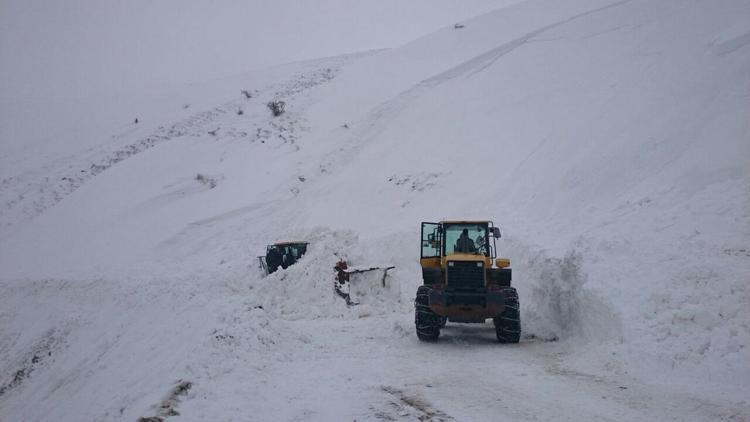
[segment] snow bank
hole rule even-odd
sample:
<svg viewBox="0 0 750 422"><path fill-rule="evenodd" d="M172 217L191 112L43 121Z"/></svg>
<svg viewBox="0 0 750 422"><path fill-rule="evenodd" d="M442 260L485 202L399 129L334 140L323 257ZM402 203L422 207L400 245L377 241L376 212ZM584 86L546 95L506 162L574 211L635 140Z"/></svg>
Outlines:
<svg viewBox="0 0 750 422"><path fill-rule="evenodd" d="M524 338L534 337L546 340L562 340L571 339L576 342L591 340L601 341L618 334L620 321L613 306L589 289L587 285L588 276L583 267L584 256L581 251L574 248L567 251L563 257L550 256L549 252L528 247L515 240L510 239L508 250L513 253L514 284L519 291L521 302L522 325Z"/></svg>
<svg viewBox="0 0 750 422"><path fill-rule="evenodd" d="M410 253L399 257L394 251L400 250L397 244L390 243L390 238L361 240L355 232L346 230L319 229L307 231L303 238L310 242L306 255L294 265L264 277L260 276L250 283L251 293L256 303L272 315L287 319L313 319L327 317L357 318L400 312L411 307L417 280L407 280L403 278L404 270L399 264L405 263L404 257L410 257ZM360 303L355 306L347 306L344 299L334 293L335 272L334 267L339 260L345 260L350 267L397 266L386 275L381 270L351 275L348 290L353 300ZM411 262L412 269L419 262Z"/></svg>
<svg viewBox="0 0 750 422"><path fill-rule="evenodd" d="M275 318L293 320L327 318L361 318L376 315L411 312L417 286L421 284L421 273L415 254L416 244L407 238L415 233L404 233L379 238L361 239L354 231L320 228L297 233L293 237L310 241L307 254L293 266L264 277L259 269L255 269L250 286L250 307L261 308ZM514 274L513 284L520 293L524 337L548 340L595 341L600 342L620 334L620 318L614 306L587 286L588 275L584 267L585 253L573 246L562 256L554 256L548 251L530 246L511 236L507 236L498 241L499 247L511 257ZM350 287L344 288L360 305L348 307L344 300L334 293L335 263L340 260L348 261L350 267L397 266L383 279L384 271L379 270L351 276Z"/></svg>

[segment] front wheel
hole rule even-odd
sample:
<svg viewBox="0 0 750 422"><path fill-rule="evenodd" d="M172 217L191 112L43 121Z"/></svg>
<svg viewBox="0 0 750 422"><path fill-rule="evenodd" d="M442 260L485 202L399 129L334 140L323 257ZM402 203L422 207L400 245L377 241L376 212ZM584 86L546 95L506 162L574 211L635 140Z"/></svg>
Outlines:
<svg viewBox="0 0 750 422"><path fill-rule="evenodd" d="M505 296L505 309L500 316L493 318L497 338L500 343L518 343L520 340L521 329L519 300L516 288L509 287L504 290Z"/></svg>
<svg viewBox="0 0 750 422"><path fill-rule="evenodd" d="M417 337L422 341L429 341L433 342L437 340L439 336L442 321L441 317L432 311L429 307L429 286L419 286L415 301L415 322Z"/></svg>

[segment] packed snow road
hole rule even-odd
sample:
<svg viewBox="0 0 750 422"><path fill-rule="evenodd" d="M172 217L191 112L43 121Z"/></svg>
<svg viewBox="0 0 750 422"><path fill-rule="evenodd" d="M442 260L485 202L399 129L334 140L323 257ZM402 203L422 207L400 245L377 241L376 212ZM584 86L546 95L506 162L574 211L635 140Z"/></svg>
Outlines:
<svg viewBox="0 0 750 422"><path fill-rule="evenodd" d="M289 324L293 330L310 335L310 342L299 348L288 359L270 359L264 363L261 380L255 379L247 368L232 373L208 388L213 392L206 396L196 393L197 397L184 405L185 414L196 415L198 420L221 414L240 420L395 420L463 421L498 420L566 420L743 420L748 414L748 408L733 408L731 404L703 398L680 390L671 391L631 378L621 367L606 372L584 371L574 368L565 361L577 348L572 344L528 340L513 346L497 344L491 323L484 326L449 324L437 344L420 343L414 334L409 314L356 320L300 321ZM216 391L227 392L226 385L237 385L235 400L243 404L229 413Z"/></svg>
<svg viewBox="0 0 750 422"><path fill-rule="evenodd" d="M648 379L630 375L630 368L616 356L601 356L602 344L577 337L553 341L536 340L529 332L519 345L498 345L492 325L447 324L437 344L417 341L407 292L390 280L386 289L358 289L365 294L359 306L347 307L323 277L301 280L317 264L304 262L263 279L218 281L189 278L158 282L94 280L90 282L54 281L4 284L3 327L22 327L24 320L34 320L22 332L4 328L0 350L4 361L25 372L17 384L10 381L5 367L0 405L6 420L132 420L142 417L163 417L173 421L232 420L355 420L359 421L420 420L431 421L522 420L745 420L750 413L748 406L735 395L703 394L701 389L659 383L659 376ZM296 297L287 295L305 282L315 287ZM578 358L590 349L598 351L594 360ZM372 306L380 301L391 306Z"/></svg>

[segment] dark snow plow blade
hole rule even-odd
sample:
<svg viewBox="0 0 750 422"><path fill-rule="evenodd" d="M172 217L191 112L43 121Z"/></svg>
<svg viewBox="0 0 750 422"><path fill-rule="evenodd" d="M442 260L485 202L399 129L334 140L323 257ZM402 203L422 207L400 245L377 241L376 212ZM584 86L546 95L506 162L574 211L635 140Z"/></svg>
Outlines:
<svg viewBox="0 0 750 422"><path fill-rule="evenodd" d="M452 317L464 317L473 320L482 320L494 317L501 314L505 308L505 295L501 292L474 293L468 292L448 292L437 289L432 289L429 293L429 307L432 311L441 316Z"/></svg>
<svg viewBox="0 0 750 422"><path fill-rule="evenodd" d="M373 267L359 268L361 267L349 268L345 261L340 261L335 265L336 277L334 283L334 289L335 293L344 299L349 306L358 305L360 302L351 296L351 283L350 278L352 275L382 270L383 271L383 275L380 281L382 286L385 287L388 271L395 268L395 266Z"/></svg>

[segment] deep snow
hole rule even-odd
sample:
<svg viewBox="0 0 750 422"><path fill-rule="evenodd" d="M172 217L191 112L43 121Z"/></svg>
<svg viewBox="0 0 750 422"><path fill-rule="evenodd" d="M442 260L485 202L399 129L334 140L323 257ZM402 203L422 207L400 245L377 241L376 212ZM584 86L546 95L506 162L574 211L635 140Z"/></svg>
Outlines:
<svg viewBox="0 0 750 422"><path fill-rule="evenodd" d="M180 415L168 420L749 420L750 343L750 118L750 1L527 1L443 29L397 48L295 63L192 86L164 97L146 122L113 128L106 140L63 158L10 153L3 157L0 263L0 420L127 420L164 414L159 404L166 400ZM492 218L503 230L500 253L511 259L522 308L523 342L516 346L496 345L491 326L449 324L437 344L419 344L413 331L412 299L420 278L417 241L420 222L445 218ZM266 244L283 239L308 239L310 252L295 266L264 278L255 262ZM333 293L333 266L341 258L353 265L396 265L382 284L378 273L355 277L351 288L362 304L351 308ZM287 101L287 113L273 119L265 105L272 98ZM185 394L171 395L181 381L193 383Z"/></svg>

